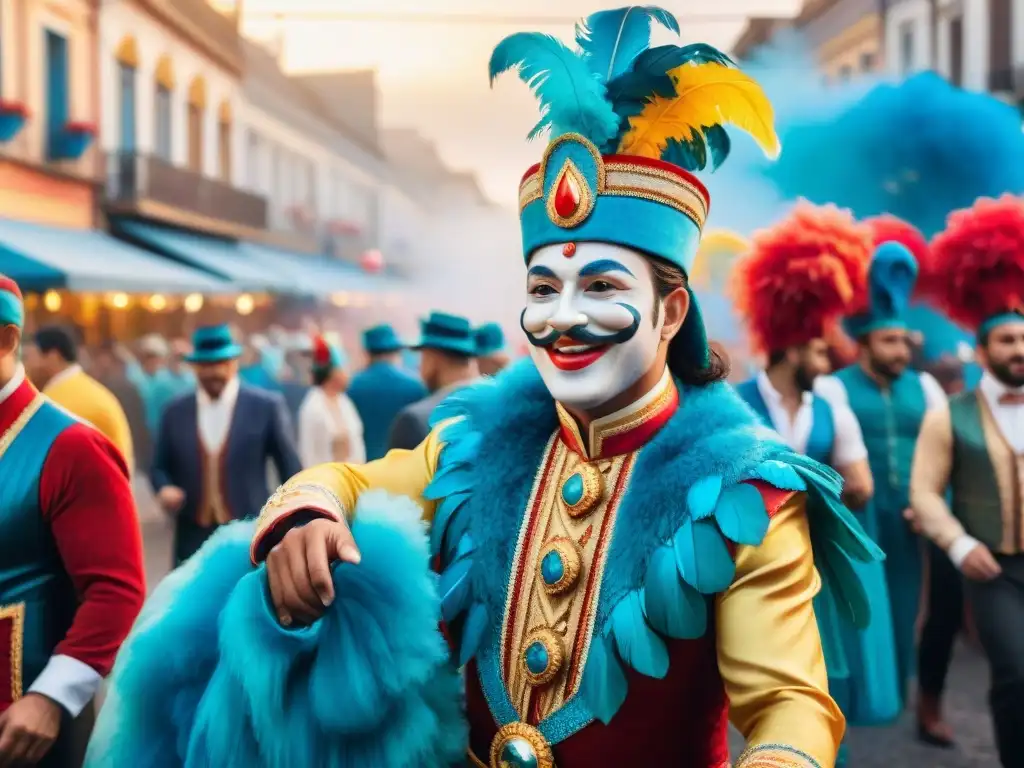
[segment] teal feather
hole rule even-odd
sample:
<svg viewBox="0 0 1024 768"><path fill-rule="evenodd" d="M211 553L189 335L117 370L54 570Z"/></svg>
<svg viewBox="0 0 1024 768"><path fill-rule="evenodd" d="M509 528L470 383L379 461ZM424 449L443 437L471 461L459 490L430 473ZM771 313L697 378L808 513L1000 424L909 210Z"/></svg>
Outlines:
<svg viewBox="0 0 1024 768"><path fill-rule="evenodd" d="M810 458L800 454L793 454L787 458L807 484L817 487L823 494L837 498L841 496L843 485L842 477L832 469Z"/></svg>
<svg viewBox="0 0 1024 768"><path fill-rule="evenodd" d="M840 615L859 629L865 629L870 622L871 605L853 561L840 545L828 539L814 546L812 538L815 565L821 576L824 588L830 590Z"/></svg>
<svg viewBox="0 0 1024 768"><path fill-rule="evenodd" d="M670 138L661 154L661 159L685 170L693 172L704 170L707 164L707 147L703 139L698 136L691 141Z"/></svg>
<svg viewBox="0 0 1024 768"><path fill-rule="evenodd" d="M462 629L459 647L459 667L465 666L476 654L482 642L488 628L489 620L487 609L484 603L476 602L470 608Z"/></svg>
<svg viewBox="0 0 1024 768"><path fill-rule="evenodd" d="M628 691L626 674L615 650L614 639L610 633L602 635L595 635L589 647L586 665L579 691L590 712L602 723L608 724L624 702Z"/></svg>
<svg viewBox="0 0 1024 768"><path fill-rule="evenodd" d="M608 82L607 91L608 97L617 108L620 101L638 100L644 103L655 95L670 99L676 95L675 84L667 72L688 63L700 64L713 62L729 66L735 66L727 55L710 45L698 43L684 46L668 45L654 47L639 54L631 69Z"/></svg>
<svg viewBox="0 0 1024 768"><path fill-rule="evenodd" d="M459 560L471 554L476 548L471 536L467 533L459 540L455 555L455 560Z"/></svg>
<svg viewBox="0 0 1024 768"><path fill-rule="evenodd" d="M473 433L472 425L464 418L459 418L445 426L439 434L440 439L446 444L455 442ZM430 427L434 427L446 419L435 420L431 418Z"/></svg>
<svg viewBox="0 0 1024 768"><path fill-rule="evenodd" d="M678 568L683 580L703 594L712 594L726 589L732 582L735 572L735 565L727 546L725 540L715 524L709 520L694 522L688 518L674 536L673 543Z"/></svg>
<svg viewBox="0 0 1024 768"><path fill-rule="evenodd" d="M884 560L884 553L864 530L856 518L837 496L824 493L819 487L813 486L808 489L809 501L808 515L812 526L812 536L815 529L826 535L855 559L864 562Z"/></svg>
<svg viewBox="0 0 1024 768"><path fill-rule="evenodd" d="M444 497L439 504L432 522L430 535L431 541L431 552L435 555L440 552L449 523L470 497L471 493L467 490Z"/></svg>
<svg viewBox="0 0 1024 768"><path fill-rule="evenodd" d="M582 58L555 37L539 33L517 33L506 38L495 48L490 61L490 77L492 82L499 75L513 68L518 68L520 77L534 92L540 101L542 118L531 132L530 139L549 127L553 136L574 132L580 133L598 146L604 145L616 136L619 130L619 119L605 95L605 86L591 72Z"/></svg>
<svg viewBox="0 0 1024 768"><path fill-rule="evenodd" d="M634 591L627 594L613 609L610 618L611 626L619 654L624 662L638 672L649 677L662 678L667 674L669 665L668 652L663 640L653 631L647 623L643 608L643 591Z"/></svg>
<svg viewBox="0 0 1024 768"><path fill-rule="evenodd" d="M687 492L687 506L690 516L697 521L710 516L714 512L719 496L722 491L722 477L717 475L710 475L702 478L693 484Z"/></svg>
<svg viewBox="0 0 1024 768"><path fill-rule="evenodd" d="M445 445L443 449L443 461L445 465L464 465L470 463L475 459L482 441L482 433L471 433L459 440Z"/></svg>
<svg viewBox="0 0 1024 768"><path fill-rule="evenodd" d="M719 125L703 128L704 138L711 156L711 169L716 170L722 165L727 158L731 150L731 140L729 135L725 128Z"/></svg>
<svg viewBox="0 0 1024 768"><path fill-rule="evenodd" d="M762 542L767 532L770 522L761 493L752 485L745 483L738 483L727 488L722 492L715 510L715 519L723 535L730 540L738 544L756 546Z"/></svg>
<svg viewBox="0 0 1024 768"><path fill-rule="evenodd" d="M775 460L768 460L758 465L753 474L754 479L759 479L779 489L794 491L803 491L807 489L807 485L798 472L789 464Z"/></svg>
<svg viewBox="0 0 1024 768"><path fill-rule="evenodd" d="M443 499L450 495L467 490L471 486L472 472L471 468L461 465L448 465L443 462L441 468L424 490L423 495L425 499Z"/></svg>
<svg viewBox="0 0 1024 768"><path fill-rule="evenodd" d="M704 597L680 579L673 548L671 544L656 549L648 565L644 583L645 611L651 626L661 634L678 639L694 639L704 635L707 623L707 606Z"/></svg>
<svg viewBox="0 0 1024 768"><path fill-rule="evenodd" d="M453 515L443 536L442 559L442 563L450 563L455 559L458 549L463 537L467 535L470 525L470 515L466 514Z"/></svg>
<svg viewBox="0 0 1024 768"><path fill-rule="evenodd" d="M448 397L435 407L430 415L429 424L432 428L444 421L448 419L457 418L464 412L463 407L456 397Z"/></svg>
<svg viewBox="0 0 1024 768"><path fill-rule="evenodd" d="M603 82L608 82L629 70L638 56L649 47L652 23L657 23L677 34L681 33L678 22L671 12L652 6L631 6L623 8L598 12L590 15L576 27L576 41L591 72Z"/></svg>
<svg viewBox="0 0 1024 768"><path fill-rule="evenodd" d="M465 558L457 560L443 571L438 584L441 597L441 613L444 620L449 622L454 618L464 612L470 600L470 573L472 566L472 558Z"/></svg>

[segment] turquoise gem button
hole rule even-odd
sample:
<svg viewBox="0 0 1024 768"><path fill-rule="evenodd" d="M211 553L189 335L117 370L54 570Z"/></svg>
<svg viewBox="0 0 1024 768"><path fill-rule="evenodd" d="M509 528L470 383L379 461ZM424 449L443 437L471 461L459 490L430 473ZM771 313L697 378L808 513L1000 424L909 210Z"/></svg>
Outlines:
<svg viewBox="0 0 1024 768"><path fill-rule="evenodd" d="M548 651L544 644L539 641L535 641L528 647L525 655L525 659L528 670L534 675L541 675L548 669L549 661L549 656Z"/></svg>
<svg viewBox="0 0 1024 768"><path fill-rule="evenodd" d="M541 564L541 574L544 581L548 586L555 585L564 577L565 571L565 566L561 554L556 550L551 550L544 557Z"/></svg>
<svg viewBox="0 0 1024 768"><path fill-rule="evenodd" d="M538 768L540 763L536 752L532 745L526 740L521 738L514 738L507 742L501 751L500 756L499 768Z"/></svg>
<svg viewBox="0 0 1024 768"><path fill-rule="evenodd" d="M577 504L582 500L584 493L584 480L582 474L578 473L573 473L564 483L562 487L561 493L563 501L569 506L573 506Z"/></svg>

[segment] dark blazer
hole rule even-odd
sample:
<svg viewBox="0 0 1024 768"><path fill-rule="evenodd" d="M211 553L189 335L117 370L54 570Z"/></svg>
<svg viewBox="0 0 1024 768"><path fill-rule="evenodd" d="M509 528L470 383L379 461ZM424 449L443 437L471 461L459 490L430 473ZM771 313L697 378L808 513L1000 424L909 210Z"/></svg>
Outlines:
<svg viewBox="0 0 1024 768"><path fill-rule="evenodd" d="M434 409L450 394L473 382L463 382L437 391L403 409L395 419L391 427L389 441L389 449L402 449L411 450L417 447L430 433L429 421Z"/></svg>
<svg viewBox="0 0 1024 768"><path fill-rule="evenodd" d="M375 362L353 377L347 393L355 406L363 424L367 459L371 461L383 457L389 448L389 436L394 420L403 409L428 396L427 389L419 380L396 366L386 362Z"/></svg>
<svg viewBox="0 0 1024 768"><path fill-rule="evenodd" d="M267 475L267 460L272 460L282 482L302 469L285 403L281 395L242 385L239 391L226 443L222 476L223 494L230 513L237 519L250 518L257 515L270 494ZM155 492L168 485L177 486L185 492L185 501L177 514L175 556L178 563L191 556L215 529L200 527L196 521L202 494L203 473L198 425L198 407L196 393L190 393L171 401L165 410L156 442L150 478Z"/></svg>

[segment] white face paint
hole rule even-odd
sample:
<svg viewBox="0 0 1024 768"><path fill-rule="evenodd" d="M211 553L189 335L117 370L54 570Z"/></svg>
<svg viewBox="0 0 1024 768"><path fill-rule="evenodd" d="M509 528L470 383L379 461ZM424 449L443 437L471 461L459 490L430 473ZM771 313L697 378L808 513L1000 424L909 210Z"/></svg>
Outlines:
<svg viewBox="0 0 1024 768"><path fill-rule="evenodd" d="M665 313L659 312L658 323L652 322L657 299L649 259L635 251L606 243L581 243L567 246L556 244L538 249L530 260L527 281L527 303L520 322L531 344L531 354L552 396L563 404L583 410L598 408L636 383L656 361Z"/></svg>

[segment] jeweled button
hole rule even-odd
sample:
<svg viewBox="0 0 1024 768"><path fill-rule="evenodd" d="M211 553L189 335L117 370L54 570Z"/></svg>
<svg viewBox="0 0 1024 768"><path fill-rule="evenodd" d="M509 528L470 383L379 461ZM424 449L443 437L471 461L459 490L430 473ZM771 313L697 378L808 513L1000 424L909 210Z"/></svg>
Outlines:
<svg viewBox="0 0 1024 768"><path fill-rule="evenodd" d="M556 537L548 542L542 549L540 555L540 575L544 590L551 595L557 595L568 591L576 585L581 569L581 556L578 545L571 539L564 537Z"/></svg>
<svg viewBox="0 0 1024 768"><path fill-rule="evenodd" d="M555 678L561 670L564 660L564 652L561 638L549 628L543 627L534 630L527 636L523 645L522 661L526 677L530 684L536 686L545 685Z"/></svg>
<svg viewBox="0 0 1024 768"><path fill-rule="evenodd" d="M575 506L582 500L584 493L584 482L582 474L578 472L571 475L565 482L562 487L562 497L564 502L570 506Z"/></svg>
<svg viewBox="0 0 1024 768"><path fill-rule="evenodd" d="M499 768L536 768L538 764L538 758L536 752L530 743L524 739L515 738L505 744L501 751L498 764Z"/></svg>
<svg viewBox="0 0 1024 768"><path fill-rule="evenodd" d="M555 768L551 747L538 729L521 722L513 722L504 726L499 730L491 744L489 768Z"/></svg>
<svg viewBox="0 0 1024 768"><path fill-rule="evenodd" d="M596 466L588 463L583 463L563 482L560 491L560 496L570 515L575 518L584 516L594 509L600 502L604 493L604 479L602 474Z"/></svg>

